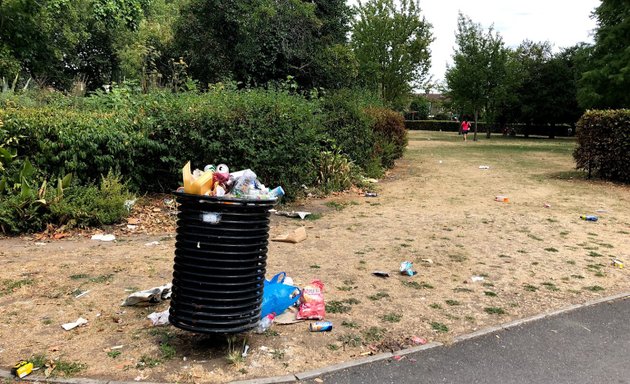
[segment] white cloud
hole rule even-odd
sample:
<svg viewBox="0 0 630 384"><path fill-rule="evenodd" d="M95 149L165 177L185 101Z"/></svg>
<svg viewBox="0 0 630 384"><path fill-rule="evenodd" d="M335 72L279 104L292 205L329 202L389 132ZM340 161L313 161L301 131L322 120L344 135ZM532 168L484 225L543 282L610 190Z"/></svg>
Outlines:
<svg viewBox="0 0 630 384"><path fill-rule="evenodd" d="M443 79L446 64L451 62L455 41L458 11L471 18L473 22L482 24L485 29L493 24L508 46L516 48L523 40L540 41L548 41L557 49L568 47L580 42L592 42L592 33L596 26L595 21L589 17L602 0L421 0L420 5L424 16L433 26L433 33L435 40L430 47L432 52L432 66L431 73L436 81ZM357 5L357 0L348 0L349 5Z"/></svg>

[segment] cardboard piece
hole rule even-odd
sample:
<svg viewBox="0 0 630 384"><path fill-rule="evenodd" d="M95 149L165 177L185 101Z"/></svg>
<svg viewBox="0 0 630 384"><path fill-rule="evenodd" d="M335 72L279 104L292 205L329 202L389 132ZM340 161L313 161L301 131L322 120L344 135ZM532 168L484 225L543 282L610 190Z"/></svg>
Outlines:
<svg viewBox="0 0 630 384"><path fill-rule="evenodd" d="M293 243L298 243L304 241L307 237L305 227L300 227L287 234L283 234L275 237L270 240L275 241Z"/></svg>

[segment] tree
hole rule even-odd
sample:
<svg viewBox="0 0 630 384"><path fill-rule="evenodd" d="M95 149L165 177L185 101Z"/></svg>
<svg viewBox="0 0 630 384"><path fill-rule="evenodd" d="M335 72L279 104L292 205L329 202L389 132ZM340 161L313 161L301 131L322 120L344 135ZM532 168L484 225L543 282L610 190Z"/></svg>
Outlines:
<svg viewBox="0 0 630 384"><path fill-rule="evenodd" d="M595 44L589 62L589 68L583 73L579 83L579 90L578 94L580 105L585 108L626 108L630 107L630 59L630 3L626 0L603 0L593 13L597 19L598 27L595 36Z"/></svg>
<svg viewBox="0 0 630 384"><path fill-rule="evenodd" d="M193 76L206 84L228 79L254 85L264 84L270 81L283 80L292 75L303 87L324 86L334 86L339 77L335 72L345 75L352 72L353 58L344 47L350 9L342 1L264 0L193 0L183 10L179 21L176 26L175 40L178 48L187 59Z"/></svg>
<svg viewBox="0 0 630 384"><path fill-rule="evenodd" d="M357 10L358 16L353 25L351 42L359 67L359 79L362 85L379 93L384 101L398 109L403 109L413 86L420 86L426 80L430 64L430 55L429 46L433 39L430 31L431 26L423 17L417 0L368 0L365 4L359 3Z"/></svg>
<svg viewBox="0 0 630 384"><path fill-rule="evenodd" d="M506 76L506 65L508 57L508 53L504 46L501 36L490 27L486 33L480 24L474 23L467 17L460 13L458 17L458 28L456 34L456 41L457 45L453 57L454 65L448 68L445 75L447 86L447 93L453 102L461 108L472 110L474 114L474 135L473 140L477 140L477 124L479 113L484 109L489 115L493 115L494 104L491 102L495 95L502 91L500 86ZM489 129L486 134L490 135Z"/></svg>

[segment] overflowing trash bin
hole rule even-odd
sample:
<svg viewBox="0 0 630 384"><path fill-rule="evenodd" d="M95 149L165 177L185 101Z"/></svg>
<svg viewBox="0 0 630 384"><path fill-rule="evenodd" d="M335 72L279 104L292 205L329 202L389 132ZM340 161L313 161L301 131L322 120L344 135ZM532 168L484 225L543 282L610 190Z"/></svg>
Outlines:
<svg viewBox="0 0 630 384"><path fill-rule="evenodd" d="M178 328L199 333L239 333L255 328L260 319L266 268L266 260L269 234L270 210L276 203L277 196L256 196L257 199L190 193L181 187L175 194L179 206L169 322Z"/></svg>

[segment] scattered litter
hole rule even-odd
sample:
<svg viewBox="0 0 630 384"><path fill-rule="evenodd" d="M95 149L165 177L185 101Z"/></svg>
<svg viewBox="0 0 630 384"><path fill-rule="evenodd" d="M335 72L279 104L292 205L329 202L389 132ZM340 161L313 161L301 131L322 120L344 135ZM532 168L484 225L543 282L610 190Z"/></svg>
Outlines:
<svg viewBox="0 0 630 384"><path fill-rule="evenodd" d="M433 264L433 260L428 258L426 259L421 259L421 261L429 264Z"/></svg>
<svg viewBox="0 0 630 384"><path fill-rule="evenodd" d="M624 268L624 263L620 260L616 258L612 258L612 266L622 269Z"/></svg>
<svg viewBox="0 0 630 384"><path fill-rule="evenodd" d="M244 358L246 358L248 354L248 352L250 348L250 347L247 343L244 347L244 350L242 354L240 355ZM184 362L186 360L185 356L184 358Z"/></svg>
<svg viewBox="0 0 630 384"><path fill-rule="evenodd" d="M255 333L260 334L261 334L268 330L271 326L272 325L276 315L274 312L268 314L263 318L259 321L254 331Z"/></svg>
<svg viewBox="0 0 630 384"><path fill-rule="evenodd" d="M127 229L132 230L133 230L137 229L138 225L127 224Z"/></svg>
<svg viewBox="0 0 630 384"><path fill-rule="evenodd" d="M324 381L324 380L320 378L317 378L313 380L318 383L323 383Z"/></svg>
<svg viewBox="0 0 630 384"><path fill-rule="evenodd" d="M375 192L367 192L363 195L366 197L378 197L378 194Z"/></svg>
<svg viewBox="0 0 630 384"><path fill-rule="evenodd" d="M310 332L325 332L332 331L333 325L333 323L329 321L320 321L309 324L309 328Z"/></svg>
<svg viewBox="0 0 630 384"><path fill-rule="evenodd" d="M425 345L427 342L428 341L424 338L423 338L416 336L412 336L410 339L414 345Z"/></svg>
<svg viewBox="0 0 630 384"><path fill-rule="evenodd" d="M396 355L392 357L394 360L399 361L405 358L405 356Z"/></svg>
<svg viewBox="0 0 630 384"><path fill-rule="evenodd" d="M400 272L401 274L405 274L409 276L413 276L417 273L413 269L413 263L409 261L402 261L400 265Z"/></svg>
<svg viewBox="0 0 630 384"><path fill-rule="evenodd" d="M442 164L444 162L441 160L439 160L439 164Z"/></svg>
<svg viewBox="0 0 630 384"><path fill-rule="evenodd" d="M264 346L260 346L259 349L264 352L268 352L271 350L268 347Z"/></svg>
<svg viewBox="0 0 630 384"><path fill-rule="evenodd" d="M279 313L282 314L288 308L296 304L300 297L301 291L291 284L287 284L286 280L287 280L285 272L280 272L264 282L263 297L261 308L261 318L265 318L269 314L274 313L274 315Z"/></svg>
<svg viewBox="0 0 630 384"><path fill-rule="evenodd" d="M485 170L490 169L490 166L486 165L481 165L480 164L479 169Z"/></svg>
<svg viewBox="0 0 630 384"><path fill-rule="evenodd" d="M43 242L36 242L35 245L40 246L44 246L47 244Z"/></svg>
<svg viewBox="0 0 630 384"><path fill-rule="evenodd" d="M173 284L169 283L162 286L157 287L147 290L135 292L128 296L123 302L120 306L129 306L138 305L145 306L158 303L171 297L171 290Z"/></svg>
<svg viewBox="0 0 630 384"><path fill-rule="evenodd" d="M478 276L476 275L471 277L472 282L477 282L484 281L484 277L482 276Z"/></svg>
<svg viewBox="0 0 630 384"><path fill-rule="evenodd" d="M143 245L148 246L156 246L160 244L160 242L158 241L154 241L146 243Z"/></svg>
<svg viewBox="0 0 630 384"><path fill-rule="evenodd" d="M96 234L91 237L91 240L106 241L106 242L113 241L115 240L115 236L112 234Z"/></svg>
<svg viewBox="0 0 630 384"><path fill-rule="evenodd" d="M375 276L386 278L390 276L388 272L380 271L375 271L371 273Z"/></svg>
<svg viewBox="0 0 630 384"><path fill-rule="evenodd" d="M304 241L307 237L305 227L300 227L288 234L283 234L272 238L272 241L286 242L291 243L298 243Z"/></svg>
<svg viewBox="0 0 630 384"><path fill-rule="evenodd" d="M21 379L32 373L34 365L32 363L25 360L22 360L15 364L11 370L11 373L15 376Z"/></svg>
<svg viewBox="0 0 630 384"><path fill-rule="evenodd" d="M299 211L275 211L274 209L275 214L280 216L284 216L293 218L297 218L298 217L303 220L309 215L311 215L311 212Z"/></svg>
<svg viewBox="0 0 630 384"><path fill-rule="evenodd" d="M298 313L296 316L297 319L304 319L323 320L325 316L325 305L323 293L324 285L321 281L316 279L304 287L300 299L300 304Z"/></svg>
<svg viewBox="0 0 630 384"><path fill-rule="evenodd" d="M364 178L362 179L364 182L373 183L378 183L379 181L378 179L370 178Z"/></svg>
<svg viewBox="0 0 630 384"><path fill-rule="evenodd" d="M151 320L153 326L159 326L169 324L169 310L167 307L167 309L161 312L154 312L148 315L147 318Z"/></svg>
<svg viewBox="0 0 630 384"><path fill-rule="evenodd" d="M67 331L71 330L77 327L88 323L88 320L85 319L81 317L80 317L74 322L62 324L62 328Z"/></svg>
<svg viewBox="0 0 630 384"><path fill-rule="evenodd" d="M88 291L85 291L75 296L76 300L77 299L84 296L88 293L90 292L90 290L86 290Z"/></svg>
<svg viewBox="0 0 630 384"><path fill-rule="evenodd" d="M110 347L110 350L115 350L124 348L123 347L123 345L116 345L118 346L114 346Z"/></svg>
<svg viewBox="0 0 630 384"><path fill-rule="evenodd" d="M604 209L599 209L595 211L598 213L608 213L608 211Z"/></svg>
<svg viewBox="0 0 630 384"><path fill-rule="evenodd" d="M545 203L544 206L546 208L551 208L551 205L549 203Z"/></svg>
<svg viewBox="0 0 630 384"><path fill-rule="evenodd" d="M500 202L510 203L509 202L509 198L507 196L501 195L499 195L495 197L495 201Z"/></svg>
<svg viewBox="0 0 630 384"><path fill-rule="evenodd" d="M413 358L410 358L409 361L414 363L418 361L417 360Z"/></svg>
<svg viewBox="0 0 630 384"><path fill-rule="evenodd" d="M290 307L280 315L279 315L275 318L274 322L279 325L283 325L292 324L304 321L305 320L298 319L296 318L297 312L297 308L292 306L293 307Z"/></svg>
<svg viewBox="0 0 630 384"><path fill-rule="evenodd" d="M587 221L591 221L595 222L598 221L598 217L594 215L582 215L579 217L583 220Z"/></svg>
<svg viewBox="0 0 630 384"><path fill-rule="evenodd" d="M142 374L139 375L134 378L134 381L138 382L144 380L145 380L149 377Z"/></svg>

